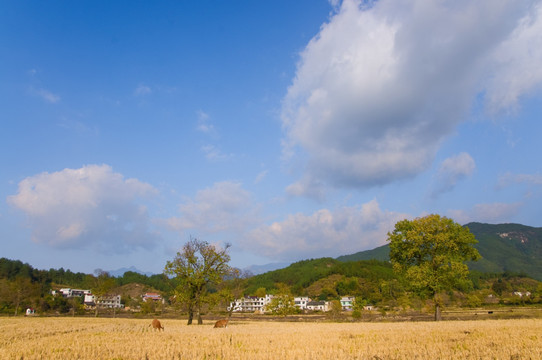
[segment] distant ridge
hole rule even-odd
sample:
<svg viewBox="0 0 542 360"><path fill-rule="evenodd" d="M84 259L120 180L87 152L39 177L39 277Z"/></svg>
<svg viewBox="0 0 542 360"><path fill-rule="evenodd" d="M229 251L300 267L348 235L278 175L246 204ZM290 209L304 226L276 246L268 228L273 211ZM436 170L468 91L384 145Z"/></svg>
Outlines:
<svg viewBox="0 0 542 360"><path fill-rule="evenodd" d="M133 266L132 266L128 268L123 267L115 270L110 270L106 272L111 276L116 277L121 277L125 274L124 273L129 271L138 273L142 275L151 276L155 274L151 272L144 272L140 270Z"/></svg>
<svg viewBox="0 0 542 360"><path fill-rule="evenodd" d="M370 260L389 261L389 245L384 245L371 250L362 251L354 254L341 256L338 257L337 260L345 262L349 261Z"/></svg>
<svg viewBox="0 0 542 360"><path fill-rule="evenodd" d="M470 269L490 273L499 273L503 272L522 273L542 282L542 228L532 227L519 224L486 224L473 222L465 225L475 236L478 242L475 246L483 257L480 261L468 263ZM353 261L374 259L384 261L389 261L389 244L374 249L337 257L338 261Z"/></svg>
<svg viewBox="0 0 542 360"><path fill-rule="evenodd" d="M243 269L244 270L249 272L254 275L258 275L261 274L286 267L290 265L290 263L287 263L284 262L280 263L270 263L262 265L252 265Z"/></svg>

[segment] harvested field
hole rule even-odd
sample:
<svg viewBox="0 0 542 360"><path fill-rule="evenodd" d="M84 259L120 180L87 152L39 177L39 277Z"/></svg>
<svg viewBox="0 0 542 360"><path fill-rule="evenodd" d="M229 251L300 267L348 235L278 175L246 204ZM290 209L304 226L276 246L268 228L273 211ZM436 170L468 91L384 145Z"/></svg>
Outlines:
<svg viewBox="0 0 542 360"><path fill-rule="evenodd" d="M165 332L151 331L149 319L59 318L0 318L0 359L259 359L478 359L542 359L542 319L530 319L470 321L369 323L287 322L232 320L227 328L213 329L214 321L207 321L201 326L187 326L185 320L175 320L161 319Z"/></svg>

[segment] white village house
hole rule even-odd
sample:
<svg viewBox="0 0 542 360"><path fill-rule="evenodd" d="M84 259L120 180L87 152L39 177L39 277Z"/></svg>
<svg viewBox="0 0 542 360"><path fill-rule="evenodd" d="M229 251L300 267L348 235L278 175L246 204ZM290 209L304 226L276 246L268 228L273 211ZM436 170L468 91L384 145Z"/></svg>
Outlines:
<svg viewBox="0 0 542 360"><path fill-rule="evenodd" d="M105 295L98 298L91 294L85 295L84 304L90 307L97 306L103 308L124 308L124 306L121 302L121 295Z"/></svg>
<svg viewBox="0 0 542 360"><path fill-rule="evenodd" d="M273 298L273 295L265 295L265 297L247 296L236 300L230 303L230 306L226 309L229 311L233 308L232 312L257 312L262 313L266 312L266 306L270 303ZM329 311L329 303L325 301L313 301L308 297L294 297L294 305L301 310L318 311Z"/></svg>
<svg viewBox="0 0 542 360"><path fill-rule="evenodd" d="M107 295L103 296L98 299L91 293L91 290L76 289L66 288L61 288L58 292L54 290L50 291L53 296L61 295L66 298L80 297L84 299L83 300L84 305L91 307L95 306L113 308L122 308L125 306L121 304L121 295Z"/></svg>
<svg viewBox="0 0 542 360"><path fill-rule="evenodd" d="M308 309L307 308L307 304L312 300L308 297L296 297L295 296L294 301L295 306L302 310Z"/></svg>
<svg viewBox="0 0 542 360"><path fill-rule="evenodd" d="M306 309L312 311L318 311L327 312L329 309L329 302L325 301L309 301L307 304Z"/></svg>
<svg viewBox="0 0 542 360"><path fill-rule="evenodd" d="M355 297L349 296L343 296L340 301L341 305L343 311L349 311L353 310L354 300L355 302Z"/></svg>
<svg viewBox="0 0 542 360"><path fill-rule="evenodd" d="M232 312L259 312L263 313L265 310L265 306L268 305L273 297L272 295L265 295L265 297L250 296L246 296L240 299L236 299L235 301L231 302L227 310L229 311L233 308Z"/></svg>
<svg viewBox="0 0 542 360"><path fill-rule="evenodd" d="M146 302L149 301L165 303L165 301L161 295L157 293L150 293L148 292L142 295L142 301Z"/></svg>
<svg viewBox="0 0 542 360"><path fill-rule="evenodd" d="M59 294L66 298L77 297L82 297L86 295L91 293L91 291L89 290L76 289L66 288L62 288L58 291L58 295ZM51 292L53 296L57 296L57 291L53 290Z"/></svg>

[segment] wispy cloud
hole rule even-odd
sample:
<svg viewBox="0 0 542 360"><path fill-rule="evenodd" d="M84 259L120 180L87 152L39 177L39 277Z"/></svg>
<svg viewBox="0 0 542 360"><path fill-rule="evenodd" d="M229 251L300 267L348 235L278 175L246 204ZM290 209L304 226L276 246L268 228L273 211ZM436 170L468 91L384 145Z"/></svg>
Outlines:
<svg viewBox="0 0 542 360"><path fill-rule="evenodd" d="M70 130L78 134L88 134L97 135L99 132L97 128L96 127L92 127L81 121L77 120L73 120L64 118L58 125L59 127Z"/></svg>
<svg viewBox="0 0 542 360"><path fill-rule="evenodd" d="M55 94L48 90L41 88L36 89L32 87L30 90L32 94L33 94L41 98L47 102L52 104L57 103L62 99L59 95Z"/></svg>
<svg viewBox="0 0 542 360"><path fill-rule="evenodd" d="M228 159L229 158L233 156L230 154L225 154L220 151L216 146L208 144L201 147L201 149L204 153L206 158L209 160L215 161Z"/></svg>
<svg viewBox="0 0 542 360"><path fill-rule="evenodd" d="M134 91L134 95L137 96L143 96L151 94L152 92L151 88L148 86L143 84L139 84Z"/></svg>
<svg viewBox="0 0 542 360"><path fill-rule="evenodd" d="M450 157L444 160L441 165L436 176L436 184L432 194L433 197L437 197L441 194L453 190L458 182L464 179L472 174L476 167L475 162L468 153L460 153L460 154Z"/></svg>
<svg viewBox="0 0 542 360"><path fill-rule="evenodd" d="M197 117L197 130L201 132L206 133L215 134L216 131L214 125L209 122L209 115L203 111L201 110L196 111Z"/></svg>
<svg viewBox="0 0 542 360"><path fill-rule="evenodd" d="M269 171L267 170L263 170L257 175L254 181L255 184L257 184L263 181L267 175Z"/></svg>
<svg viewBox="0 0 542 360"><path fill-rule="evenodd" d="M515 184L522 184L535 185L537 186L542 185L542 174L518 174L508 173L499 177L497 188L501 189L509 186Z"/></svg>

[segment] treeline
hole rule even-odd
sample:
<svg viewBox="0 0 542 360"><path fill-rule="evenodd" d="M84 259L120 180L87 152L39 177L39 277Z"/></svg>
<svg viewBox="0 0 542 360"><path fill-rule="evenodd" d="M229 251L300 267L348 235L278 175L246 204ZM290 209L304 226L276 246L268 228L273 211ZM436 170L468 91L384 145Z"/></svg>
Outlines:
<svg viewBox="0 0 542 360"><path fill-rule="evenodd" d="M287 293L293 296L308 296L315 300L336 300L343 296L353 296L373 305L391 308L419 308L425 300L410 292L405 281L395 274L389 262L375 260L353 261L345 262L330 258L321 258L296 262L285 268L254 276L246 276L225 282L236 282L236 297L254 295ZM0 313L15 314L28 307L34 308L41 312L74 313L84 313L81 299L67 299L49 294L52 288L67 287L93 290L97 288L103 273L94 275L74 272L62 269L39 270L21 261L0 258ZM470 281L449 291L443 295L449 305L468 306L478 306L488 303L522 304L542 302L542 283L519 273L486 273L471 271ZM114 289L129 284L141 284L157 290L168 300L178 283L162 274L149 276L129 271L118 277L111 277L106 274ZM128 296L126 305L132 305ZM209 289L210 294L218 289Z"/></svg>
<svg viewBox="0 0 542 360"><path fill-rule="evenodd" d="M95 282L96 276L79 272L75 273L71 271L62 268L58 269L40 270L34 268L30 265L17 260L12 260L4 258L0 258L0 279L6 279L11 282L17 278L29 279L32 283L37 283L42 284L44 288L50 287L52 283L72 288L89 289L93 287ZM126 271L123 276L114 277L116 286L120 286L131 283L137 283L149 286L163 292L171 291L175 285L174 281L170 280L164 274L157 274L149 276L130 271Z"/></svg>
<svg viewBox="0 0 542 360"><path fill-rule="evenodd" d="M65 313L70 311L81 312L82 306L80 299L69 301L61 297L53 297L50 292L53 287L64 287L84 289L93 289L97 287L98 282L98 276L79 272L75 273L62 268L58 269L40 270L18 260L12 260L5 258L0 258L0 313L8 313L17 314L22 309L29 307L37 309L43 312L50 311ZM135 283L146 285L164 293L171 292L176 285L174 279L169 279L163 274L148 276L129 271L118 277L110 277L115 288L126 284Z"/></svg>

